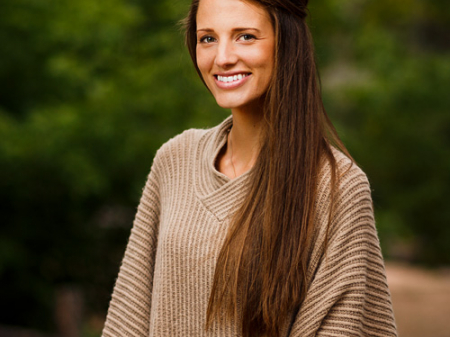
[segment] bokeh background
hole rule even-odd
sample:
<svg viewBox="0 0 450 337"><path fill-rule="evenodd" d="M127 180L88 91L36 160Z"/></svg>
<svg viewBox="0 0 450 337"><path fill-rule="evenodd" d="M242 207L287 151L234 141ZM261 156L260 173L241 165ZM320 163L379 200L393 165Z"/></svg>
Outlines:
<svg viewBox="0 0 450 337"><path fill-rule="evenodd" d="M108 303L143 186L156 150L167 140L188 127L204 128L219 124L229 113L217 107L192 67L178 22L187 12L189 0L0 0L0 336L34 336L87 337L100 335ZM348 148L371 181L378 229L388 268L388 275L401 336L450 336L450 145L450 12L447 0L315 0L310 3L310 24L315 40L326 108Z"/></svg>

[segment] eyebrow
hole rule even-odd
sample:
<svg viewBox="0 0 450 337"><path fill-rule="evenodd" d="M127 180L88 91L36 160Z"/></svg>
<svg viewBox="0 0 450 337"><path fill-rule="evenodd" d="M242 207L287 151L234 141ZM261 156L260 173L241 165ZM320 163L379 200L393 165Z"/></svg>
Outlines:
<svg viewBox="0 0 450 337"><path fill-rule="evenodd" d="M259 33L260 33L260 30L256 28L246 27L240 27L232 29L233 32L239 32L251 30L255 31ZM206 32L211 33L209 32L214 32L214 29L208 28L202 28L197 30L197 33L202 32Z"/></svg>

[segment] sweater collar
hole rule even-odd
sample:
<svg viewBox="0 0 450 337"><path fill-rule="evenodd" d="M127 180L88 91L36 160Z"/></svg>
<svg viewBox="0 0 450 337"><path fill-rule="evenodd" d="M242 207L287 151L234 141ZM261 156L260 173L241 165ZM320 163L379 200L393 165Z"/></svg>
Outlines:
<svg viewBox="0 0 450 337"><path fill-rule="evenodd" d="M236 178L231 179L217 170L215 163L220 152L227 142L227 135L233 123L231 115L219 125L211 129L202 136L200 140L196 151L194 177L194 184L198 198L209 211L214 214L219 221L227 219L243 202L246 192L249 180L249 176L250 170Z"/></svg>

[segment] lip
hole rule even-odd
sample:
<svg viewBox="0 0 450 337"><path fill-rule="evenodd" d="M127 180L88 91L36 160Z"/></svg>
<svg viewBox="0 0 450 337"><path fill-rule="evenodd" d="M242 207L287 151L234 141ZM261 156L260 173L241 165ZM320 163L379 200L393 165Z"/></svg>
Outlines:
<svg viewBox="0 0 450 337"><path fill-rule="evenodd" d="M232 76L242 74L251 74L251 72L242 70L243 71L237 70L234 71L218 73L215 73L214 76Z"/></svg>
<svg viewBox="0 0 450 337"><path fill-rule="evenodd" d="M223 89L228 89L228 90L237 88L245 84L253 74L246 72L242 72L236 71L238 72L233 72L216 74L213 76L216 84L218 88ZM246 76L240 80L238 80L231 82L223 82L218 80L218 76L223 76L225 77L238 75L241 74L247 74L247 76Z"/></svg>

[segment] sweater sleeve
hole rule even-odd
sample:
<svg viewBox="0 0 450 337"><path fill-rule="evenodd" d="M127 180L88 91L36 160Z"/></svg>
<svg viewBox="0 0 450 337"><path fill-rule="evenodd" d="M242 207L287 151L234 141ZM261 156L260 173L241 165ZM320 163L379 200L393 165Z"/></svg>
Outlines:
<svg viewBox="0 0 450 337"><path fill-rule="evenodd" d="M124 256L112 295L102 337L114 337L134 336L147 337L149 333L149 326L153 276L160 210L159 180L155 165L156 157L143 191Z"/></svg>
<svg viewBox="0 0 450 337"><path fill-rule="evenodd" d="M390 295L387 283L383 259L375 226L370 188L367 178L363 172L355 165L351 166L348 166L340 180L335 207L327 237L325 248L319 255L306 297L291 327L289 337L326 336L368 336L391 337L397 336ZM326 222L323 216L322 223Z"/></svg>

